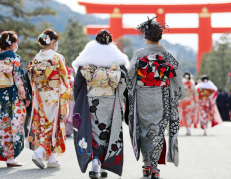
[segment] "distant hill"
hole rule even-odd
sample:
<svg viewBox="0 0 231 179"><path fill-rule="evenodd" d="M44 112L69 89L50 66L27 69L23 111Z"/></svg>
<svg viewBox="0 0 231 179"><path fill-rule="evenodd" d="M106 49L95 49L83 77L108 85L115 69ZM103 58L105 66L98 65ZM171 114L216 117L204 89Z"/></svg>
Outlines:
<svg viewBox="0 0 231 179"><path fill-rule="evenodd" d="M55 16L51 16L39 17L40 21L47 21L52 24L53 24L53 29L54 29L60 32L63 32L67 23L68 18L72 16L74 16L78 18L80 22L84 25L105 25L109 24L109 19L104 19L91 15L84 15L77 12L72 11L69 7L63 4L61 4L56 1L50 1L45 4L46 7L50 7L59 13ZM196 70L196 52L191 49L190 47L183 46L179 44L174 45L170 43L165 40L161 40L161 44L165 46L174 56L180 63L183 67L183 71L187 70L194 74L195 74ZM133 44L134 51L135 51L146 46L145 41L143 40L139 40L138 35L137 36L131 35L129 35L124 37L131 39ZM44 4L38 2L36 3L32 2L29 0L23 0L26 2L25 6L25 10L32 10L36 7L39 6L43 6L44 8ZM39 19L33 19L32 22L37 24L38 20ZM92 36L89 38L92 39Z"/></svg>
<svg viewBox="0 0 231 179"><path fill-rule="evenodd" d="M105 25L109 23L109 19L105 19L99 18L95 16L91 15L84 15L77 12L72 11L69 7L63 4L61 4L56 1L52 1L48 2L45 4L43 4L40 2L35 3L29 0L23 0L26 2L24 6L26 11L28 10L32 10L39 6L43 6L52 8L53 9L59 13L55 16L44 16L39 18L39 20L43 21L47 21L53 24L53 28L58 31L61 32L63 32L67 23L67 19L72 16L74 16L78 18L80 22L84 25L86 25L93 24L91 25L100 24ZM37 23L38 21L37 19L33 19L32 23ZM77 4L77 0L76 1L76 6Z"/></svg>

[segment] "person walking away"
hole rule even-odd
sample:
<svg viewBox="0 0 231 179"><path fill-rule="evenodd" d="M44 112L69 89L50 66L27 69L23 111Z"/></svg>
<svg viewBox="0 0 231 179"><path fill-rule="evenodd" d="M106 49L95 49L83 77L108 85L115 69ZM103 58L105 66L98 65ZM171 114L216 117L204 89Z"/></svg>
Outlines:
<svg viewBox="0 0 231 179"><path fill-rule="evenodd" d="M193 79L192 78L192 74L189 72L185 72L183 76L183 83L186 95L185 98L179 101L178 110L179 110L180 122L181 127L185 126L187 130L186 136L187 135L191 135L191 126L194 122L196 119L196 110L195 87L195 83Z"/></svg>
<svg viewBox="0 0 231 179"><path fill-rule="evenodd" d="M7 167L18 167L22 166L22 163L19 163L16 159L24 149L24 123L26 115L26 107L28 107L30 103L30 96L28 90L27 83L25 82L25 78L23 70L23 65L22 60L20 56L16 54L18 48L18 44L19 40L17 34L13 31L3 31L0 36L0 47L1 51L0 56L0 161L6 161Z"/></svg>
<svg viewBox="0 0 231 179"><path fill-rule="evenodd" d="M74 89L74 78L73 73L74 75L74 71L73 69L68 67L68 71L70 83L71 89L71 97L68 103L69 109L69 114L66 120L66 126L65 124L66 133L66 137L71 137L71 136L73 132L73 126L72 122L74 105L75 105L74 96L73 87Z"/></svg>
<svg viewBox="0 0 231 179"><path fill-rule="evenodd" d="M56 52L58 48L59 35L55 32L53 30L47 29L38 38L38 42L44 49L39 52L35 57L33 61L28 64L27 69L31 83L33 96L32 112L30 124L30 129L28 135L27 147L34 151L34 154L32 160L39 168L44 169L45 166L44 161L48 161L47 166L48 168L55 167L60 167L60 163L56 159L54 153L64 153L66 149L65 120L68 115L68 101L70 97L70 83L68 77L68 72L66 66L64 57Z"/></svg>
<svg viewBox="0 0 231 179"><path fill-rule="evenodd" d="M138 50L134 55L130 62L130 66L128 72L128 79L129 117L129 123L130 135L134 153L137 160L139 160L141 150L144 164L143 169L143 173L144 177L148 177L150 174L152 179L159 178L159 170L157 167L158 164L165 164L166 146L164 135L165 129L169 122L169 143L168 162L173 162L177 167L179 163L179 158L177 137L180 125L180 123L177 106L180 99L184 98L185 94L184 87L182 81L183 76L181 67L179 63L166 48L158 43L162 38L163 29L166 29L165 24L161 24L155 21L154 22L155 17L143 23L138 26L140 38L144 37L147 45L146 47Z"/></svg>
<svg viewBox="0 0 231 179"><path fill-rule="evenodd" d="M207 135L207 130L209 121L213 122L212 123L212 127L213 127L222 122L222 120L219 113L216 104L216 99L218 94L217 89L217 87L212 83L214 82L210 81L208 76L207 75L203 75L202 77L201 75L201 82L196 85L196 89L197 113L198 122L200 123L201 127L204 131L204 135Z"/></svg>
<svg viewBox="0 0 231 179"><path fill-rule="evenodd" d="M106 178L108 175L107 170L108 170L121 176L123 167L123 131L122 127L123 113L123 94L126 87L126 80L127 72L126 67L129 63L127 56L120 51L112 41L112 36L109 31L102 29L104 30L99 31L95 40L89 42L77 58L72 64L73 68L78 71L75 80L74 89L75 103L73 120L74 136L74 143L79 165L82 172L85 173L86 170L89 163L92 162L92 168L88 176L93 179L102 178Z"/></svg>

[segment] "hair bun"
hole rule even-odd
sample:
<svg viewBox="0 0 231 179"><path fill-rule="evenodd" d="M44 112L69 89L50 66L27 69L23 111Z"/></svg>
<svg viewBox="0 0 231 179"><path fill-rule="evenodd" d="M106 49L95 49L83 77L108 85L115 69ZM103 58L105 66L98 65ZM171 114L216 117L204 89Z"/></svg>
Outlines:
<svg viewBox="0 0 231 179"><path fill-rule="evenodd" d="M96 38L95 38L97 42L103 45L107 45L112 42L112 36L110 32L104 29L100 30L97 34Z"/></svg>

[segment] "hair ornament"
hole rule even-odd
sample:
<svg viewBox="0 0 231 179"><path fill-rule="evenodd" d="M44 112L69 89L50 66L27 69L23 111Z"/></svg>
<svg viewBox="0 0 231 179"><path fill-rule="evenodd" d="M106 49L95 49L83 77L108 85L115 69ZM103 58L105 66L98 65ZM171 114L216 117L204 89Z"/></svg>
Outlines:
<svg viewBox="0 0 231 179"><path fill-rule="evenodd" d="M11 45L11 41L9 40L9 36L8 34L6 41L8 44L9 45Z"/></svg>
<svg viewBox="0 0 231 179"><path fill-rule="evenodd" d="M40 38L45 42L47 43L45 44L50 44L51 41L49 35L47 35L42 33L42 34L39 35L39 39Z"/></svg>
<svg viewBox="0 0 231 179"><path fill-rule="evenodd" d="M139 33L139 39L146 38L147 40L149 33L150 35L150 30L151 24L156 23L158 24L161 29L165 29L164 30L169 32L169 28L168 30L169 26L167 25L165 24L167 23L163 23L163 21L160 23L154 20L159 16L152 17L154 18L149 19L149 18L147 15L148 20L140 24L136 27L136 31L137 29ZM157 25L155 28L156 29L158 29Z"/></svg>

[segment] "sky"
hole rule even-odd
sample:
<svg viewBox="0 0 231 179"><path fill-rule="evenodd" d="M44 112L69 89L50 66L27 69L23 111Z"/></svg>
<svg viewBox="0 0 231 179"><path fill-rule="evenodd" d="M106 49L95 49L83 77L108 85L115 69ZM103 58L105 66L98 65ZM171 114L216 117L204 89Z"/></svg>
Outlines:
<svg viewBox="0 0 231 179"><path fill-rule="evenodd" d="M173 4L197 4L220 3L226 3L231 2L231 0L173 0L162 0L160 1L154 0L100 0L80 0L80 1L96 3L115 4ZM199 21L198 14L166 14L166 22L169 27L198 27ZM162 38L173 44L177 44L185 45L190 47L197 52L198 48L198 34L164 34ZM213 13L211 17L212 21L212 27L231 27L231 9L229 13ZM147 16L153 16L156 14L123 14L123 25L128 26L134 27L138 24L146 20ZM78 12L82 14L86 14L84 6L78 5L77 0L55 0L70 7L74 11ZM109 14L93 14L102 18L110 18ZM218 40L221 34L213 34L213 41Z"/></svg>

